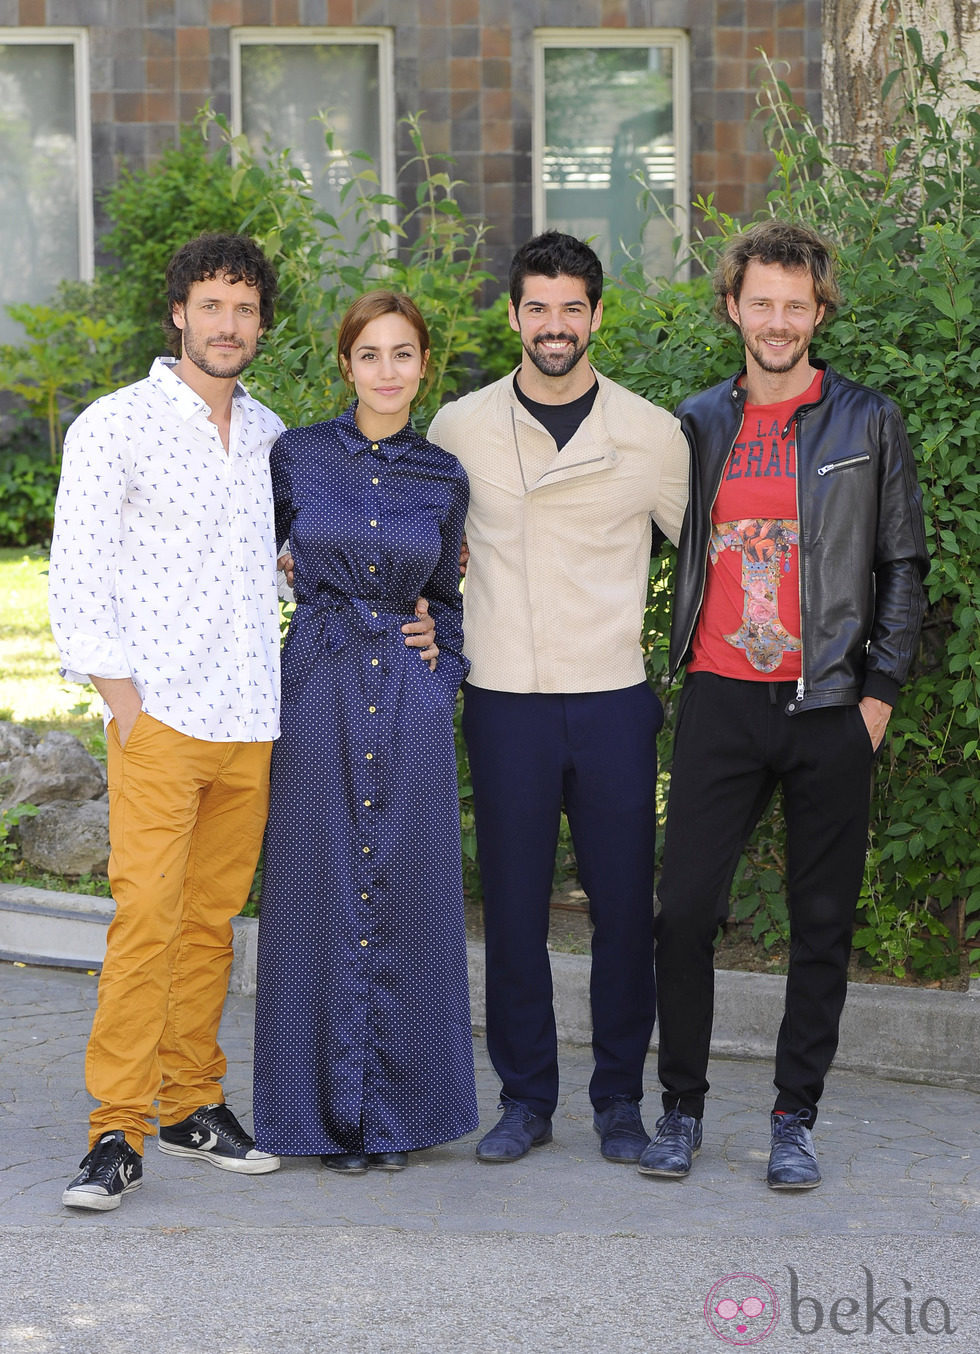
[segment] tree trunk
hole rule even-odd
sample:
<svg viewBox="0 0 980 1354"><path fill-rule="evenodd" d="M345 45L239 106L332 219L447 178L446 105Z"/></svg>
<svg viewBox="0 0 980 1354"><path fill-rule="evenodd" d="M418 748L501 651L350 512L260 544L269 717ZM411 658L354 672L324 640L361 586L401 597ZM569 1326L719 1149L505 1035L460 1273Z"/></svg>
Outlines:
<svg viewBox="0 0 980 1354"><path fill-rule="evenodd" d="M884 77L897 65L897 52L903 30L912 26L920 32L927 59L941 50L943 32L949 37L949 53L944 64L961 75L973 76L980 67L980 0L889 0L884 6L881 0L823 0L823 117L832 141L841 145L840 160L856 170L882 167L884 147L895 141L896 119L900 117L905 92L896 82L886 100L881 96ZM977 96L962 88L961 92L975 104ZM948 116L954 109L944 109Z"/></svg>

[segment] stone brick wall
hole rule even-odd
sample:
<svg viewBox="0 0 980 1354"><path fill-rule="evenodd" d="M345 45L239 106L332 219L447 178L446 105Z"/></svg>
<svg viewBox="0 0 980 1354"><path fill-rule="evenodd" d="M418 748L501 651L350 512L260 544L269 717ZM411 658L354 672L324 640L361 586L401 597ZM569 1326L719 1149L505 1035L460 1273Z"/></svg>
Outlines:
<svg viewBox="0 0 980 1354"><path fill-rule="evenodd" d="M455 174L469 184L463 204L494 224L490 250L495 270L503 271L514 247L531 233L532 33L536 27L681 28L691 33L691 194L714 192L719 207L738 216L759 205L769 164L755 112L760 48L777 60L792 91L817 116L820 110L821 0L0 0L0 41L3 26L83 25L90 30L94 177L96 192L112 181L120 160L135 168L150 163L209 97L218 112L230 113L230 28L236 26L389 26L394 29L397 115L423 110L427 147L455 155ZM398 146L399 163L409 158L411 149L401 128Z"/></svg>

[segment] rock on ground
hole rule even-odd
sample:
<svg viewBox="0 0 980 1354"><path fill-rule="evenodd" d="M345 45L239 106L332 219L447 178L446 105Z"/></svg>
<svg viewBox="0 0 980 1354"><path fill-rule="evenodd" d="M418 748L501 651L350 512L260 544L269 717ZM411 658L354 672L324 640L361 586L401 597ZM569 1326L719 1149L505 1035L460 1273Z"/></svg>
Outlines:
<svg viewBox="0 0 980 1354"><path fill-rule="evenodd" d="M36 815L21 819L18 829L22 857L35 868L59 875L74 876L91 873L104 874L107 870L109 855L109 826L108 799L83 801L57 800L41 805Z"/></svg>
<svg viewBox="0 0 980 1354"><path fill-rule="evenodd" d="M74 736L65 732L51 732L41 737L26 727L0 721L0 812L24 802L39 805L58 800L94 800L106 793L106 773L101 763L91 756Z"/></svg>

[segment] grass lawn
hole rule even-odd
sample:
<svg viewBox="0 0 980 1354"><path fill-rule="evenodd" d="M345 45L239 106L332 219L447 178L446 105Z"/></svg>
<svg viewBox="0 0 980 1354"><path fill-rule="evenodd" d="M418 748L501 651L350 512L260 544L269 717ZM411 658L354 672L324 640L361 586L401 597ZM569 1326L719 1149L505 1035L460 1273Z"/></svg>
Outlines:
<svg viewBox="0 0 980 1354"><path fill-rule="evenodd" d="M74 733L94 755L103 755L101 702L92 688L66 682L59 674L59 657L50 633L47 606L47 555L39 549L1 548L0 553L0 719L27 725L41 733L56 729Z"/></svg>

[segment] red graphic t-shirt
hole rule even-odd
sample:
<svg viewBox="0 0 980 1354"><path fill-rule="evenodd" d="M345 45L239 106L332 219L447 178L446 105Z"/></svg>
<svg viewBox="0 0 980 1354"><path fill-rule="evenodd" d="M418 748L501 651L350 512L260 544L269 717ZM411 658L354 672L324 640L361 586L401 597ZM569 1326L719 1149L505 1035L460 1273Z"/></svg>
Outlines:
<svg viewBox="0 0 980 1354"><path fill-rule="evenodd" d="M805 393L774 405L745 405L742 427L727 464L711 514L712 525L704 600L694 638L689 671L709 671L718 675L751 680L797 680L801 674L801 660L795 424L796 409L819 398L823 373L819 370Z"/></svg>

